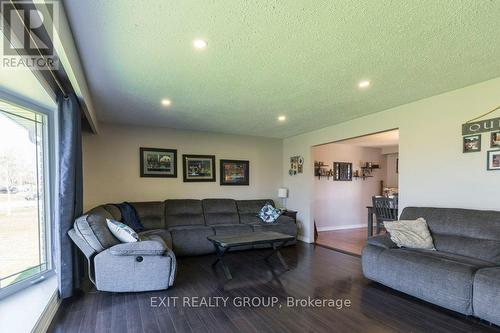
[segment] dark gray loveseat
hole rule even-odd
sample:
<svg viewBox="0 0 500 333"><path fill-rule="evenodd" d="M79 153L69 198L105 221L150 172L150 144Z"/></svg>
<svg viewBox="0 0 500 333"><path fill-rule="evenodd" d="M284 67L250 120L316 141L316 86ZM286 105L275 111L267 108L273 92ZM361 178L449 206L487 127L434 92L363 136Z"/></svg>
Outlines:
<svg viewBox="0 0 500 333"><path fill-rule="evenodd" d="M215 252L213 244L207 240L207 236L218 234L222 235L235 235L260 231L275 231L296 236L297 228L295 221L288 216L281 216L273 223L263 223L257 215L261 208L267 203L275 204L271 199L257 200L209 199L200 200L186 199L150 202L132 202L146 231L140 233L141 238L148 240L147 242L121 244L111 233L106 224L106 219L123 220L120 211L114 204L106 204L93 208L75 221L74 228L70 230L69 235L86 256L89 264L89 275L99 291L139 291L165 289L172 285L176 270L176 256L184 256L210 254Z"/></svg>
<svg viewBox="0 0 500 333"><path fill-rule="evenodd" d="M403 210L400 219L405 220L422 217L426 219L433 238L436 251L397 248L387 235L378 236L370 238L362 253L363 274L368 278L400 291L451 310L467 315L472 315L496 324L500 326L500 212L443 208L409 207Z"/></svg>

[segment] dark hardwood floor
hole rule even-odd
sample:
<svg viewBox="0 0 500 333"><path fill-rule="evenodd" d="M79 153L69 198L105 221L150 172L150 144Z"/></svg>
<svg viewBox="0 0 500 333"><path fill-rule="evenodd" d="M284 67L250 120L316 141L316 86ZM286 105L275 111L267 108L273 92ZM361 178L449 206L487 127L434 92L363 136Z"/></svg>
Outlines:
<svg viewBox="0 0 500 333"><path fill-rule="evenodd" d="M359 258L318 246L301 243L296 246L284 248L282 252L292 270L285 272L274 257L270 264L261 259L270 252L266 250L238 252L227 255L227 262L235 278L227 282L219 266L214 271L210 265L216 256L208 256L180 258L178 264L179 270L174 287L166 291L139 293L108 293L91 291L64 301L48 332L270 332L499 332L500 328L487 326L476 319L469 319L464 316L442 309L369 281L363 277ZM320 299L348 299L352 306L341 309L325 307L287 307L287 296L297 299L310 297ZM217 297L228 297L227 306L209 307L191 307L182 305L182 297L209 297L214 302ZM243 297L253 297L264 302L270 297L277 297L280 302L273 307L236 307ZM179 297L177 306L165 307L159 297ZM158 307L151 307L151 297Z"/></svg>

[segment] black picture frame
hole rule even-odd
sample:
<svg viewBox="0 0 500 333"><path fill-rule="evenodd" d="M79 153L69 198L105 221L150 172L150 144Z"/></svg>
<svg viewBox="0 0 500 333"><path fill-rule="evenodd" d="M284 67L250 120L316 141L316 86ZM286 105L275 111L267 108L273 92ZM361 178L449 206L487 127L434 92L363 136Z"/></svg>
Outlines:
<svg viewBox="0 0 500 333"><path fill-rule="evenodd" d="M494 131L496 132L491 132L490 137L490 148L500 148L500 131Z"/></svg>
<svg viewBox="0 0 500 333"><path fill-rule="evenodd" d="M496 170L500 170L500 149L496 149L498 150L493 150L487 151L487 170L489 171ZM495 159L493 156L493 155L497 156ZM496 163L495 165L493 164Z"/></svg>
<svg viewBox="0 0 500 333"><path fill-rule="evenodd" d="M334 176L333 180L336 181L352 181L353 172L352 163L346 162L334 162L333 165L333 176Z"/></svg>
<svg viewBox="0 0 500 333"><path fill-rule="evenodd" d="M159 178L177 178L177 149L152 148L140 147L140 177ZM171 168L174 170L167 171L167 165L161 165L168 162L161 162L162 157L170 157L171 161L170 162ZM158 165L152 166L145 165L148 163L153 163L152 161L157 159L156 164ZM152 156L148 156L149 153Z"/></svg>
<svg viewBox="0 0 500 333"><path fill-rule="evenodd" d="M202 155L182 154L183 162L183 182L216 182L215 167L215 155ZM198 168L202 167L203 168L207 167L206 162L209 162L210 168L210 175L195 175L193 171L189 172L189 169ZM196 166L197 162L199 165Z"/></svg>
<svg viewBox="0 0 500 333"><path fill-rule="evenodd" d="M475 135L471 135L465 136L463 138L463 153L469 153L480 152L481 150L481 134L473 134Z"/></svg>
<svg viewBox="0 0 500 333"><path fill-rule="evenodd" d="M230 186L249 186L249 160L229 160L223 159L225 160L220 160L220 185L223 186L229 185ZM243 168L243 178L232 181L227 179L227 175L228 167L232 165L234 167L238 168L238 165Z"/></svg>

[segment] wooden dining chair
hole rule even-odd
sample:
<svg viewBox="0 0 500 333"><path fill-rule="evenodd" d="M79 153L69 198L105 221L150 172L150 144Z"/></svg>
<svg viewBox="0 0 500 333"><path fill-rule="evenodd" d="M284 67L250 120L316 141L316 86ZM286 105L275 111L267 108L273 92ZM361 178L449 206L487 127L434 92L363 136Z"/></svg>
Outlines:
<svg viewBox="0 0 500 333"><path fill-rule="evenodd" d="M381 196L372 196L373 209L376 219L376 234L379 234L381 229L381 225L385 221L398 221L398 200L396 196L392 198Z"/></svg>

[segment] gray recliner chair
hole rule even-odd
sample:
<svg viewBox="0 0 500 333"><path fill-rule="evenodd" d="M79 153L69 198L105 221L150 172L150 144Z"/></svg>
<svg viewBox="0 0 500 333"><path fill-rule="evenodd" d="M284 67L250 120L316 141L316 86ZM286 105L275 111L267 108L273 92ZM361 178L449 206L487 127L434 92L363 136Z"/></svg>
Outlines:
<svg viewBox="0 0 500 333"><path fill-rule="evenodd" d="M98 290L112 292L136 292L168 289L174 283L176 272L176 258L171 249L171 242L170 235L163 230L150 230L140 234L142 241L134 243L122 243L114 237L107 227L106 218L113 218L110 213L101 207L97 207L98 212L91 212L78 218L75 222L73 228L68 232L69 236L87 258L88 264L89 277Z"/></svg>

